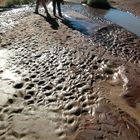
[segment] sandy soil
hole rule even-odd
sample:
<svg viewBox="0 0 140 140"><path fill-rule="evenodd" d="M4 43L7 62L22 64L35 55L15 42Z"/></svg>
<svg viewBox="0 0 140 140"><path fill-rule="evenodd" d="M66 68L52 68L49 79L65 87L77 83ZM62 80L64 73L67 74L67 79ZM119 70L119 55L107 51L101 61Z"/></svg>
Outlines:
<svg viewBox="0 0 140 140"><path fill-rule="evenodd" d="M52 17L51 20L43 16L32 14L30 14L20 19L16 27L0 33L0 63L1 61L0 70L0 93L2 98L0 100L0 139L3 140L84 140L140 140L140 105L139 107L140 97L139 93L140 89L139 83L140 79L140 50L139 46L140 42L138 37L120 27L113 25L107 25L99 30L90 38L85 37L79 32L71 29L64 24L63 20Z"/></svg>

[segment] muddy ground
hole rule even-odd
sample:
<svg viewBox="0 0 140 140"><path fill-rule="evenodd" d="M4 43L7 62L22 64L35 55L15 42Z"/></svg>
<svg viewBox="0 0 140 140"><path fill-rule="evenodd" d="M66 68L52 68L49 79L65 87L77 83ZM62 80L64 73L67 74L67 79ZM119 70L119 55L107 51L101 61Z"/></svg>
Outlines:
<svg viewBox="0 0 140 140"><path fill-rule="evenodd" d="M140 39L135 35L116 25L109 23L95 32L92 36L88 37L75 30L73 30L64 24L64 19L60 19L52 16L52 19L39 15L33 14L31 10L31 13L24 16L18 20L17 24L11 28L5 28L0 34L0 89L1 98L0 99L0 140L86 140L140 140L140 84Z"/></svg>

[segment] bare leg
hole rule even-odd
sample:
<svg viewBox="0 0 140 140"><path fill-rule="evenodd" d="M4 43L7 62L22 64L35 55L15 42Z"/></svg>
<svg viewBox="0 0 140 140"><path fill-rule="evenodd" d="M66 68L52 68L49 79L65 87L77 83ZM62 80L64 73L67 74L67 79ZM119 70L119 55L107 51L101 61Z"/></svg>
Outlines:
<svg viewBox="0 0 140 140"><path fill-rule="evenodd" d="M58 1L57 1L58 13L60 17L62 17L61 8L61 3Z"/></svg>
<svg viewBox="0 0 140 140"><path fill-rule="evenodd" d="M53 15L56 16L56 2L57 1L53 0Z"/></svg>
<svg viewBox="0 0 140 140"><path fill-rule="evenodd" d="M39 2L39 0L36 0L36 2L35 13L38 14Z"/></svg>

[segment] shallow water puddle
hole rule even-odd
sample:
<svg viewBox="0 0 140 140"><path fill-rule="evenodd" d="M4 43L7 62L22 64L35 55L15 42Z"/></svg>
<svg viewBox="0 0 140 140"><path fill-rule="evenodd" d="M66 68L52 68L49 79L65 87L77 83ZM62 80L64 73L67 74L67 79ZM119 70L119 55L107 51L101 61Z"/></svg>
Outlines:
<svg viewBox="0 0 140 140"><path fill-rule="evenodd" d="M117 24L118 25L122 26L123 27L129 31L137 35L138 36L140 36L140 18L136 17L133 15L129 13L120 11L121 10L111 9L104 15L104 18L113 22Z"/></svg>
<svg viewBox="0 0 140 140"><path fill-rule="evenodd" d="M81 14L81 15L85 15L87 17L92 20L93 24L89 19L89 22L85 20L84 22L84 19L80 21L80 20L78 21L74 19L71 19L71 23L70 24L73 28L73 24L75 29L76 27L79 31L79 27L80 26L80 31L82 27L83 29L85 25L86 29L89 25L89 30L88 28L87 32L90 31L89 34L91 34L92 26L93 28L92 23L93 25L95 24L94 22L96 18L100 18L100 17L108 20L118 25L135 34L138 36L140 36L140 18L137 17L132 14L115 9L106 10L93 8L79 4L71 3L67 3L69 4L64 5L62 9L62 10L65 14L68 11L73 10Z"/></svg>
<svg viewBox="0 0 140 140"><path fill-rule="evenodd" d="M85 10L84 9L84 7L82 7L82 5L73 3L69 3L63 6L62 7L62 11L63 15L62 22L69 27L75 30L77 30L81 32L83 34L88 35L92 35L95 30L99 29L102 25L97 21L95 21L91 20L82 14L81 15L81 11ZM48 5L48 8L52 11L53 9L51 1Z"/></svg>

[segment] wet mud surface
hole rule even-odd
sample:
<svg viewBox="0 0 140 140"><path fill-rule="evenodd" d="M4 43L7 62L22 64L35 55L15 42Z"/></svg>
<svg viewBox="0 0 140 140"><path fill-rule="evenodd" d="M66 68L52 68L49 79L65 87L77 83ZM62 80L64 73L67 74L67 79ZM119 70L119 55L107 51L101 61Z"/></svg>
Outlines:
<svg viewBox="0 0 140 140"><path fill-rule="evenodd" d="M77 140L140 140L140 112L139 114L140 109L139 105L140 101L139 91L140 91L139 83L140 79L139 73L140 61L139 38L127 31L115 25L108 24L95 32L93 36L89 38L63 24L62 20L54 18L52 20L57 24L58 30L54 29L51 23L46 21L46 18L39 15L32 14L21 19L15 27L4 32L0 33L0 63L0 93L3 100L0 99L0 139L5 140Z"/></svg>
<svg viewBox="0 0 140 140"><path fill-rule="evenodd" d="M111 25L104 27L100 29L94 34L92 39L95 44L96 45L101 47L106 48L106 51L111 54L117 57L117 56L123 59L127 64L127 61L130 61L136 63L140 63L140 44L140 39L131 33L118 26L114 25Z"/></svg>
<svg viewBox="0 0 140 140"><path fill-rule="evenodd" d="M33 13L33 8L28 6L23 6L22 8L18 8L12 9L8 11L8 10L4 12L0 12L0 32L5 32L7 30L16 26L17 23L18 25L18 21L24 17L30 15L31 13L32 11Z"/></svg>

